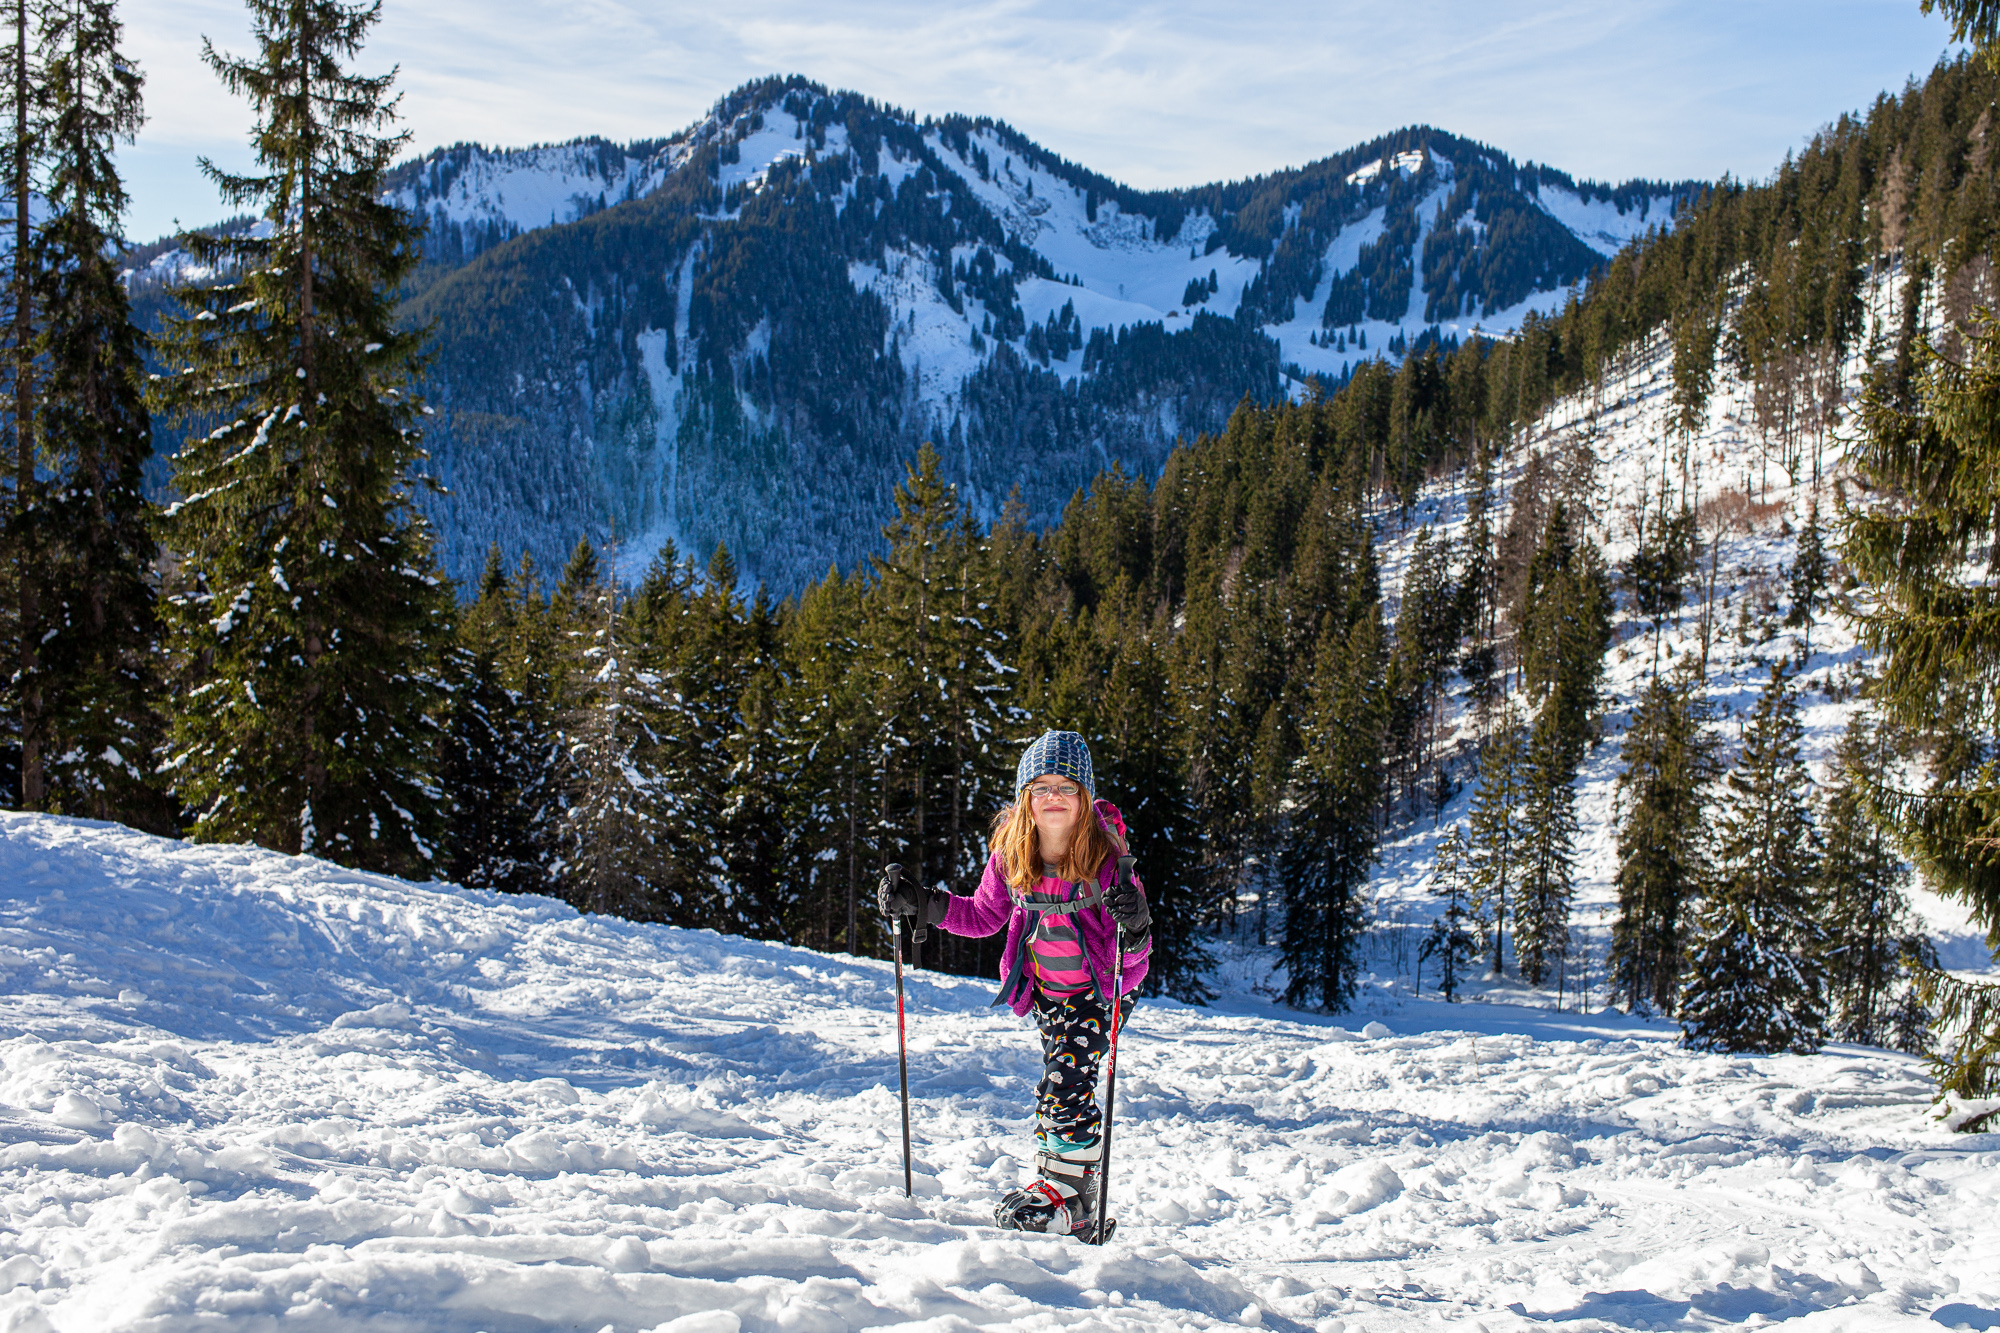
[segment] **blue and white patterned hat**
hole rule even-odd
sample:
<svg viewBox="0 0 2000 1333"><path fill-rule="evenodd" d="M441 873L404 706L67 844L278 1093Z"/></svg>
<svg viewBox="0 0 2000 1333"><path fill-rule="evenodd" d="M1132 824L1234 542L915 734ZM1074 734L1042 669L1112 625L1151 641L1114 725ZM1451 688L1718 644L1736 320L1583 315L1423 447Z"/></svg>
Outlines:
<svg viewBox="0 0 2000 1333"><path fill-rule="evenodd" d="M1083 737L1076 732L1051 730L1045 732L1027 747L1018 764L1015 785L1017 793L1043 774L1054 774L1067 778L1083 787L1093 797L1096 793L1093 764L1089 748Z"/></svg>

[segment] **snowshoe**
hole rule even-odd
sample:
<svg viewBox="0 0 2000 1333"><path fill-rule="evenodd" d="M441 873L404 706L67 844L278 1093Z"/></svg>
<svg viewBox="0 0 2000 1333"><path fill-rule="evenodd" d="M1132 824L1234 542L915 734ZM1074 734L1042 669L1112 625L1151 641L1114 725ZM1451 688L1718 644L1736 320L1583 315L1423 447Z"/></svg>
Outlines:
<svg viewBox="0 0 2000 1333"><path fill-rule="evenodd" d="M996 1227L1076 1236L1087 1241L1096 1240L1102 1150L1099 1144L1081 1145L1063 1143L1060 1151L1041 1150L1033 1161L1040 1178L1004 1197L995 1210Z"/></svg>

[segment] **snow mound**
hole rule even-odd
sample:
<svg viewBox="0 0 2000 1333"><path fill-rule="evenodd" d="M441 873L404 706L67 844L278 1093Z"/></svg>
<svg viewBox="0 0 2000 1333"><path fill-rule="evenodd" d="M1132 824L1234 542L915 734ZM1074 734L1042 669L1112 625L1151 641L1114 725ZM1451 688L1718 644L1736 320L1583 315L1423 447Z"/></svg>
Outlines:
<svg viewBox="0 0 2000 1333"><path fill-rule="evenodd" d="M1683 1053L1658 1026L1496 1004L1396 1006L1394 1039L1370 1038L1242 996L1206 1010L1149 1001L1124 1041L1113 1186L1121 1235L1106 1249L990 1228L992 1200L1023 1176L1038 1052L1032 1031L989 1005L990 983L915 972L909 981L916 1199L902 1196L891 975L886 965L713 935L580 916L558 903L396 881L242 847L185 845L83 821L0 813L0 1206L0 1328L40 1331L254 1329L813 1331L916 1324L935 1329L1303 1327L1659 1327L1812 1316L1812 1328L1932 1327L1926 1315L1975 1323L2000 1309L1992 1210L2000 1194L2000 1136L1950 1136L1926 1120L1928 1089L1912 1061L1870 1050L1757 1060Z"/></svg>

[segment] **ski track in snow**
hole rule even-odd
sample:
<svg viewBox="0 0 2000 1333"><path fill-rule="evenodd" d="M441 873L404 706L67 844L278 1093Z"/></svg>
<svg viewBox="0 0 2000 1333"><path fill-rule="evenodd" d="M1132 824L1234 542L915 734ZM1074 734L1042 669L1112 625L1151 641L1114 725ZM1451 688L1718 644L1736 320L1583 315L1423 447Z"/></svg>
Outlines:
<svg viewBox="0 0 2000 1333"><path fill-rule="evenodd" d="M1695 1329L1778 1320L1797 1330L1925 1328L2000 1320L2000 1135L1950 1136L1927 1120L1928 1087L1912 1059L1860 1048L1765 1059L1689 1054L1661 1024L1508 1005L1400 1002L1379 987L1338 1023L1282 1011L1233 983L1256 969L1233 954L1226 999L1210 1009L1146 1002L1124 1046L1112 1189L1121 1235L1105 1249L989 1228L993 1199L1023 1176L1037 1048L1031 1029L987 1004L992 982L919 973L909 981L917 1198L901 1193L890 967L712 934L581 916L554 902L395 881L245 847L196 847L89 822L0 813L0 1058L0 1327L21 1333L232 1329L805 1333L900 1324L930 1329L1196 1329L1232 1322L1281 1329Z"/></svg>

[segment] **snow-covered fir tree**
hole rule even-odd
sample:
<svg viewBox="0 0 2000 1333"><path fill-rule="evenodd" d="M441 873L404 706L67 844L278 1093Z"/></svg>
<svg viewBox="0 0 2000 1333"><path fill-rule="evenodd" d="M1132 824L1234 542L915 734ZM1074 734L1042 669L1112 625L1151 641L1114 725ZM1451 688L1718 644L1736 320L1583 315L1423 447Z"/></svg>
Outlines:
<svg viewBox="0 0 2000 1333"><path fill-rule="evenodd" d="M1434 920L1420 951L1420 958L1437 969L1437 990L1451 1003L1479 956L1479 942L1470 927L1472 918L1467 898L1468 881L1467 844L1462 828L1454 822L1439 841L1435 857L1431 885L1432 894L1444 900L1444 908Z"/></svg>
<svg viewBox="0 0 2000 1333"><path fill-rule="evenodd" d="M120 50L121 26L110 0L58 0L43 15L50 118L44 145L49 217L36 235L33 267L41 330L40 486L31 535L40 616L36 671L16 681L16 691L40 701L42 808L170 830L174 815L152 781L153 755L161 737L158 689L154 513L144 494L144 469L152 450L140 341L114 257L126 196L112 157L116 142L134 136L141 122L139 74Z"/></svg>
<svg viewBox="0 0 2000 1333"><path fill-rule="evenodd" d="M1801 727L1797 695L1782 667L1774 667L1744 732L1741 754L1727 776L1716 824L1713 880L1697 909L1677 1015L1686 1043L1695 1048L1745 1052L1812 1051L1823 1042L1827 1013L1825 965L1826 933L1816 892L1819 871L1819 836L1812 820L1810 775L1800 757Z"/></svg>
<svg viewBox="0 0 2000 1333"><path fill-rule="evenodd" d="M200 838L245 841L376 869L427 870L437 864L441 806L434 773L443 724L440 658L449 636L450 591L433 571L431 533L412 502L422 409L412 393L424 334L396 319L397 288L416 261L417 224L382 198L382 174L407 140L394 132L390 76L359 76L345 68L380 13L376 6L331 0L250 0L255 53L242 59L205 48L205 58L229 90L247 98L256 117L254 174L206 168L228 204L258 209L268 228L183 238L189 254L221 280L177 290L186 313L167 321L158 402L179 421L209 430L188 438L176 456L166 539L179 561L165 615L176 674L167 770Z"/></svg>
<svg viewBox="0 0 2000 1333"><path fill-rule="evenodd" d="M1296 796L1279 868L1286 895L1282 953L1288 974L1287 1000L1337 1013L1345 1009L1355 990L1364 925L1363 895L1376 852L1376 819L1382 792L1387 705L1383 680L1386 653L1378 603L1373 603L1344 632L1335 620L1321 637L1302 738L1304 752L1296 778Z"/></svg>
<svg viewBox="0 0 2000 1333"><path fill-rule="evenodd" d="M1473 912L1494 977L1504 971L1506 930L1522 871L1524 831L1522 804L1526 787L1526 732L1518 716L1509 708L1480 753L1478 782L1472 801L1467 852L1469 889Z"/></svg>
<svg viewBox="0 0 2000 1333"><path fill-rule="evenodd" d="M1909 870L1883 827L1870 815L1870 794L1896 766L1895 747L1886 734L1864 714L1854 716L1836 749L1834 778L1820 804L1820 826L1824 844L1819 868L1827 935L1825 962L1829 989L1829 1035L1838 1040L1874 1045L1895 1044L1899 1013L1913 983L1906 973L1917 956L1917 934L1904 890Z"/></svg>
<svg viewBox="0 0 2000 1333"><path fill-rule="evenodd" d="M1681 983L1687 913L1706 880L1708 787L1719 772L1706 704L1688 670L1651 678L1624 736L1619 791L1629 805L1619 831L1617 883L1619 914L1613 928L1609 962L1614 986L1630 1010L1671 1011Z"/></svg>
<svg viewBox="0 0 2000 1333"><path fill-rule="evenodd" d="M1577 830L1574 787L1575 763L1569 752L1562 712L1546 703L1531 732L1522 766L1520 872L1514 900L1515 948L1521 975L1531 985L1540 986L1556 973L1569 949Z"/></svg>
<svg viewBox="0 0 2000 1333"><path fill-rule="evenodd" d="M657 761L664 724L671 711L657 675L642 665L637 647L630 639L617 588L608 581L598 584L583 628L585 638L575 699L564 721L562 740L566 802L561 821L556 872L566 896L582 910L645 920L671 919L663 891L660 849L672 818L686 813L665 804Z"/></svg>
<svg viewBox="0 0 2000 1333"><path fill-rule="evenodd" d="M521 610L496 548L490 549L477 600L461 612L458 643L452 656L450 718L440 777L450 815L446 874L455 883L510 892L545 892L551 887L547 867L550 850L537 835L539 773L547 766L544 739L535 725L531 701L508 683L508 649L521 635Z"/></svg>

